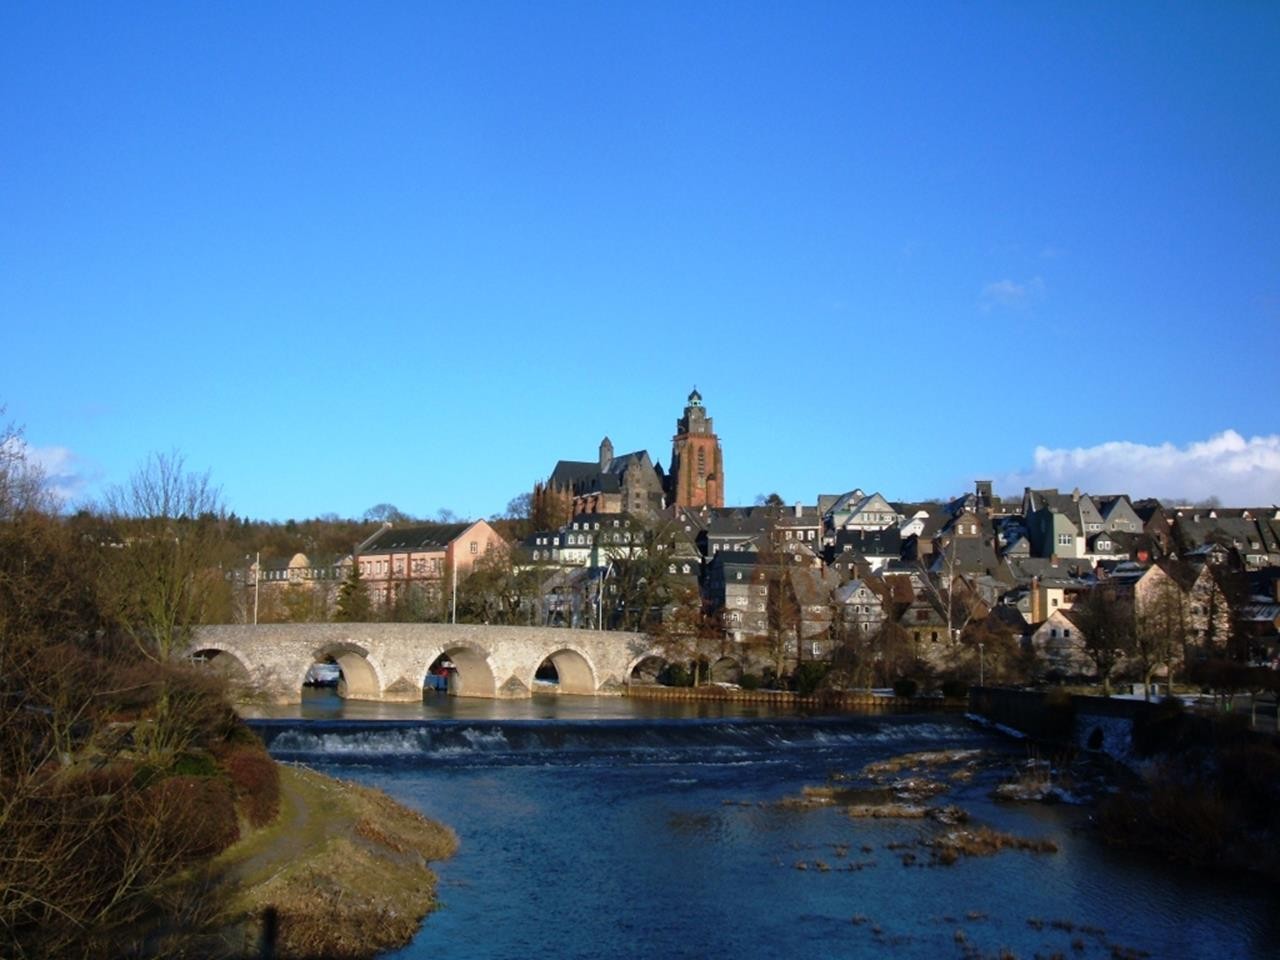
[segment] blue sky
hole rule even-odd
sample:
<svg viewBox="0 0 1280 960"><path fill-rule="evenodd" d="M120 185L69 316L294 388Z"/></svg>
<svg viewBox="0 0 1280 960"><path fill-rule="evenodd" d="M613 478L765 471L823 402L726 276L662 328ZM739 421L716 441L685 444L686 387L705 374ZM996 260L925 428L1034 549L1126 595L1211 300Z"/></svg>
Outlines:
<svg viewBox="0 0 1280 960"><path fill-rule="evenodd" d="M0 401L72 501L91 499L154 451L181 450L190 465L210 469L230 508L261 519L359 513L381 501L415 514L492 515L563 459L592 459L601 436L668 462L674 421L696 383L724 442L728 500L742 503L775 489L790 501L862 486L900 499L952 494L987 476L1006 490L1030 483L1255 502L1280 501L1280 4L762 4L738 3L526 4L3 5L0 17Z"/></svg>

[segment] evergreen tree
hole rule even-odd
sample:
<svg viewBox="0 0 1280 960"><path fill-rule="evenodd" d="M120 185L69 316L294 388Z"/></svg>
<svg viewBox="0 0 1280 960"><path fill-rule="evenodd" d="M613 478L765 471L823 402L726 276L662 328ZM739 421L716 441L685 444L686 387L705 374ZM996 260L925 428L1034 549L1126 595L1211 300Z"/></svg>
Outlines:
<svg viewBox="0 0 1280 960"><path fill-rule="evenodd" d="M370 597L361 577L359 561L358 557L353 557L353 561L343 582L339 589L335 619L341 622L370 622L372 609Z"/></svg>

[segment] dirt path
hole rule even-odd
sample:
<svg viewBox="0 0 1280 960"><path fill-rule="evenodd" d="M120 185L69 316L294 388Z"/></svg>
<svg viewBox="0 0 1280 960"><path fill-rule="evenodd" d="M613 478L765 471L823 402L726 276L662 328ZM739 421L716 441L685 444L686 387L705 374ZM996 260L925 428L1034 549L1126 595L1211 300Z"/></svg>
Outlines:
<svg viewBox="0 0 1280 960"><path fill-rule="evenodd" d="M242 839L218 859L216 882L228 893L229 923L225 944L256 944L259 920L269 908L279 917L279 956L363 956L409 942L423 917L434 905L434 878L426 862L450 856L457 844L451 831L405 808L378 791L332 779L302 766L280 765L281 806L275 823Z"/></svg>

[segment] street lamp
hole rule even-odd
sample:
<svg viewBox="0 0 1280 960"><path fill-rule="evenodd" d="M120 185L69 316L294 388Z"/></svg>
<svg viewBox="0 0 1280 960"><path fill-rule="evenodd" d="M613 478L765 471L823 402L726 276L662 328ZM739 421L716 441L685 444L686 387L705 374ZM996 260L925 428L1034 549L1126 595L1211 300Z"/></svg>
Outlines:
<svg viewBox="0 0 1280 960"><path fill-rule="evenodd" d="M602 574L597 592L598 631L603 631L603 617L604 595L605 582L609 573L612 568L612 561L610 560Z"/></svg>

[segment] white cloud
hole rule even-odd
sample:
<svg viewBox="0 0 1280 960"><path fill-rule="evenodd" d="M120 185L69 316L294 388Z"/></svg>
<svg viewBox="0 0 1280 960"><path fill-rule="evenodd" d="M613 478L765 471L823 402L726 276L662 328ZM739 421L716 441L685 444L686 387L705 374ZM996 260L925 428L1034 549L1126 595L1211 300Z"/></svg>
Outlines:
<svg viewBox="0 0 1280 960"><path fill-rule="evenodd" d="M1232 429L1182 447L1167 443L1156 446L1116 440L1085 448L1057 449L1039 446L1034 451L1034 466L1029 470L1007 476L999 488L1012 491L1027 487L1079 488L1086 493L1128 493L1136 498L1152 496L1192 502L1215 496L1228 506L1264 506L1280 503L1280 435L1257 436L1247 439Z"/></svg>
<svg viewBox="0 0 1280 960"><path fill-rule="evenodd" d="M13 437L9 442L12 448L16 448L16 454L41 470L48 488L62 504L69 504L81 498L88 489L90 481L78 456L68 448L59 446L33 447L19 437Z"/></svg>
<svg viewBox="0 0 1280 960"><path fill-rule="evenodd" d="M1041 277L1037 276L1020 283L1009 278L989 283L982 289L979 300L980 306L985 312L997 307L1014 308L1022 308L1044 296L1045 284Z"/></svg>

